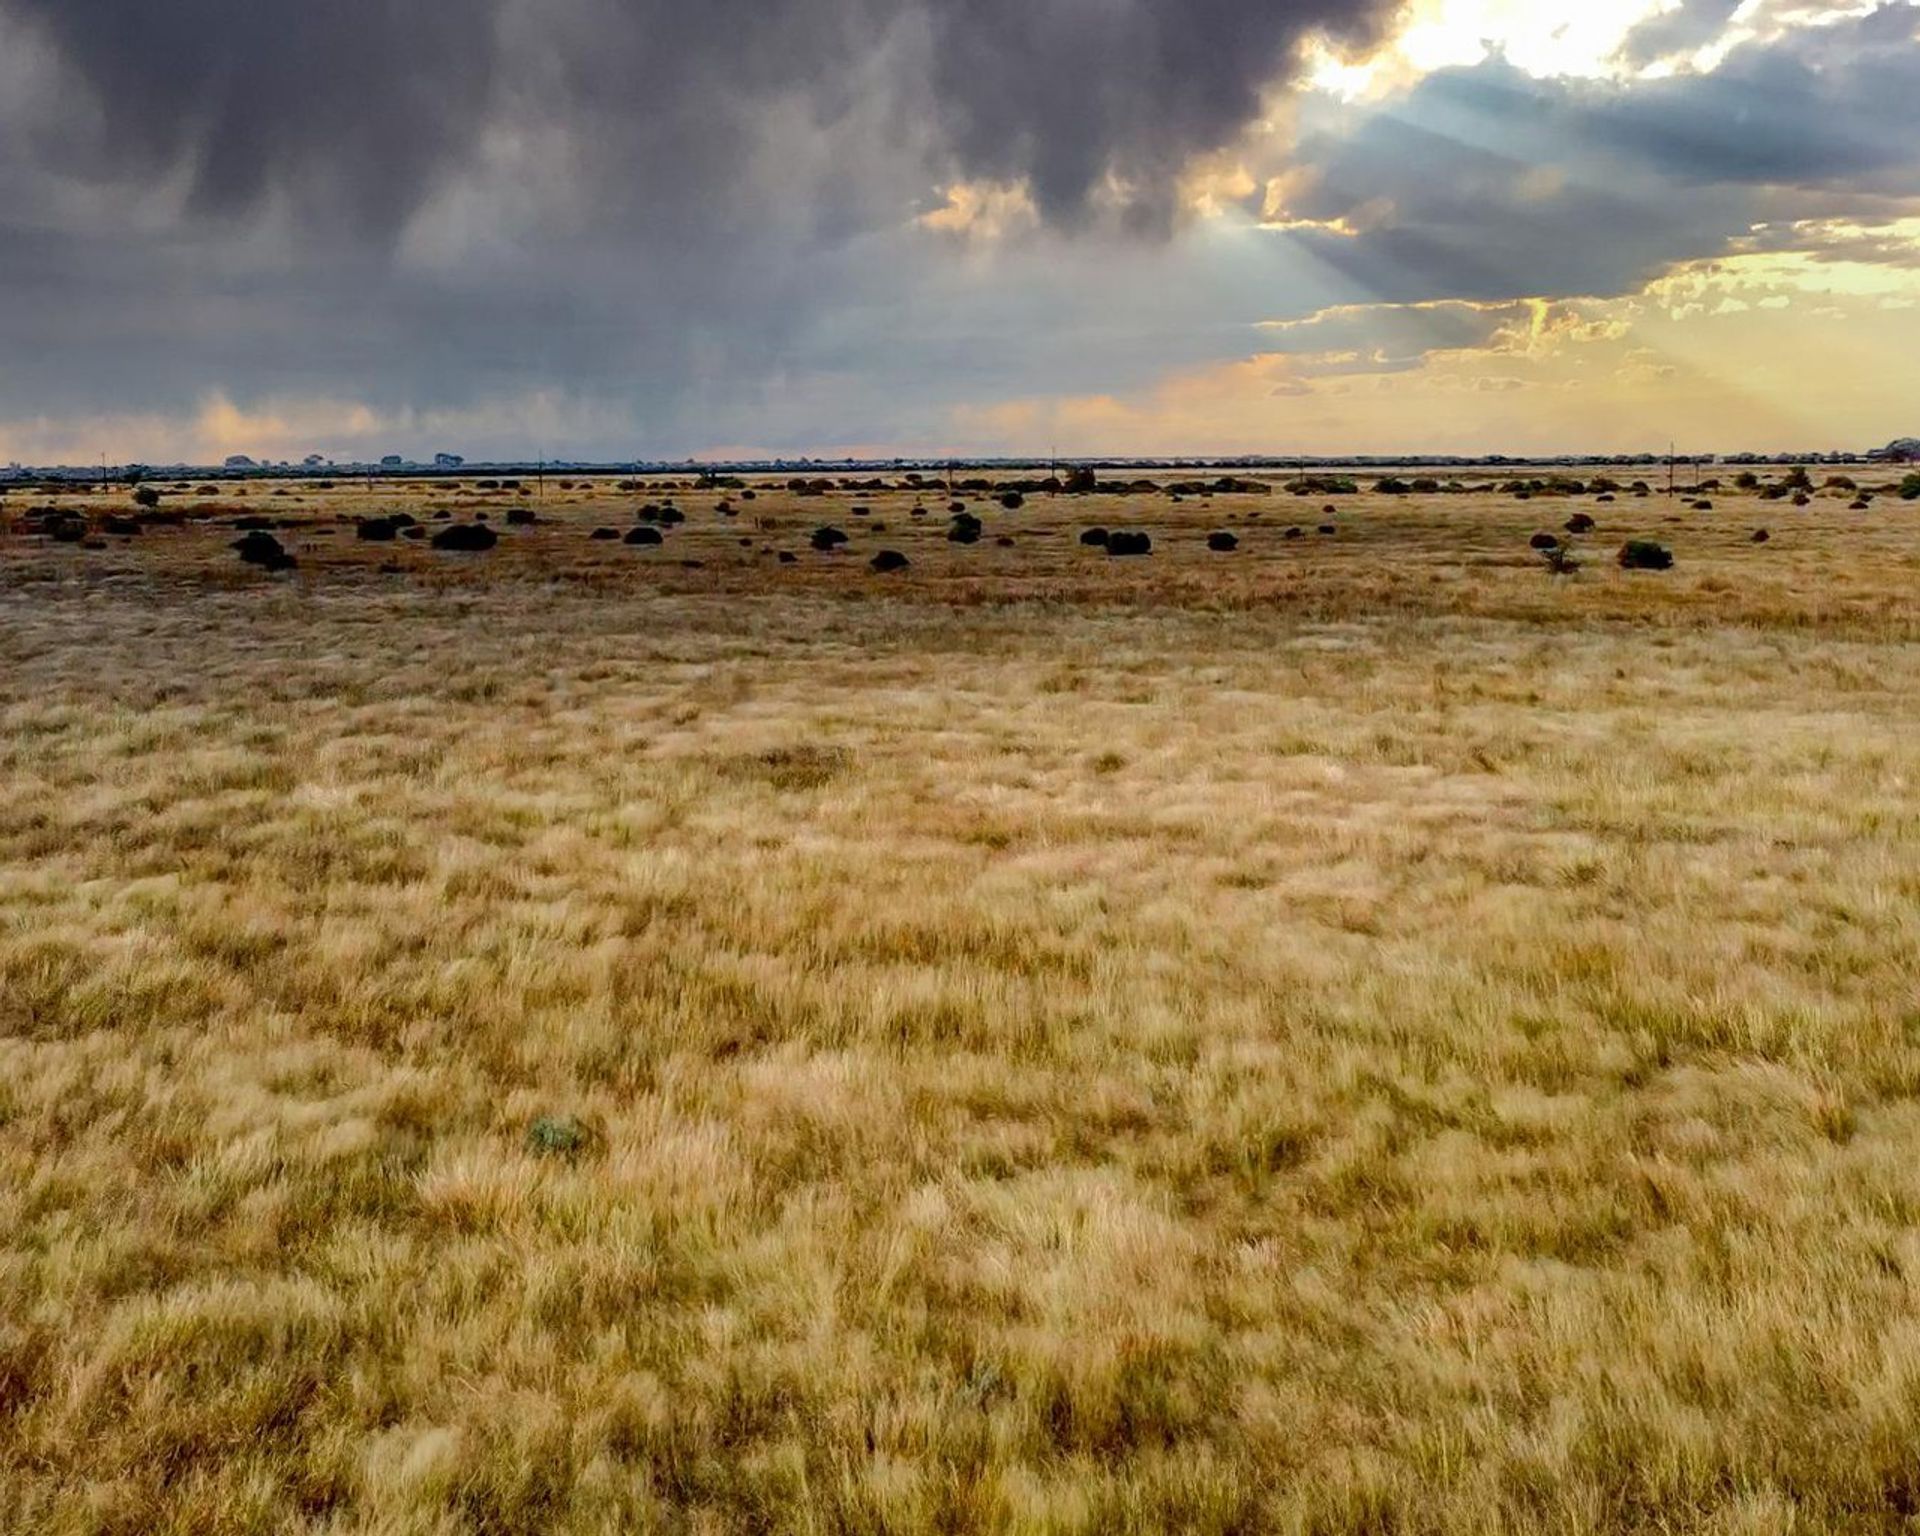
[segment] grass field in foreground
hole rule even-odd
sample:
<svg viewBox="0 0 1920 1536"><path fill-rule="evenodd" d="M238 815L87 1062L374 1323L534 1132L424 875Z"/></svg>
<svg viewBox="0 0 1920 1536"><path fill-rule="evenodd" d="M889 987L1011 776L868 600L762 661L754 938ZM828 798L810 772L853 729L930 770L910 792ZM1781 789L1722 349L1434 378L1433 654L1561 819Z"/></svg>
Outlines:
<svg viewBox="0 0 1920 1536"><path fill-rule="evenodd" d="M334 516L398 505L392 487L266 500L301 567L272 579L235 562L231 527L199 523L90 551L0 532L0 1530L48 1532L1765 1532L1909 1529L1920 1505L1920 507L1521 503L1492 495L1345 502L1332 537L1292 498L1036 500L961 549L899 494L796 502L774 491L730 520L698 493L660 551L591 544L592 526L631 524L635 500L604 488L553 498L488 556L359 543ZM1579 505L1601 518L1582 573L1555 580L1525 544ZM1154 557L1118 562L1077 544L1088 525L1151 527ZM1627 575L1607 558L1629 532L1671 544L1673 572ZM814 555L805 532L828 520L856 535L848 554ZM914 561L890 578L864 565L884 545Z"/></svg>

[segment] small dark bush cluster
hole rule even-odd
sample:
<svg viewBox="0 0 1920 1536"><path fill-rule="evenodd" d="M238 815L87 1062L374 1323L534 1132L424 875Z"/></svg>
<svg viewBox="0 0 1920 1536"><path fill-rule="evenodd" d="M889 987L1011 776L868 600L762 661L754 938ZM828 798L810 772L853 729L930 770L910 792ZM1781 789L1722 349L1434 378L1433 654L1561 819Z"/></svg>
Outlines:
<svg viewBox="0 0 1920 1536"><path fill-rule="evenodd" d="M409 514L402 513L379 518L363 520L356 527L356 539L369 542L391 542L405 531L417 527L417 520Z"/></svg>
<svg viewBox="0 0 1920 1536"><path fill-rule="evenodd" d="M1613 482L1597 482L1593 488L1586 481L1564 476L1552 476L1527 480L1510 480L1499 486L1502 494L1510 494L1521 500L1530 500L1536 496L1559 497L1573 497L1584 496L1601 484L1611 485Z"/></svg>
<svg viewBox="0 0 1920 1536"><path fill-rule="evenodd" d="M440 551L478 553L492 550L498 544L498 535L490 527L477 523L450 526L435 534L431 542L433 548Z"/></svg>
<svg viewBox="0 0 1920 1536"><path fill-rule="evenodd" d="M962 545L972 545L978 542L983 532L983 525L976 516L964 511L954 516L947 536L950 541Z"/></svg>
<svg viewBox="0 0 1920 1536"><path fill-rule="evenodd" d="M1208 498L1218 494L1249 496L1270 496L1274 488L1266 482L1228 476L1222 476L1212 481L1196 480L1172 483L1166 489L1175 500L1191 497ZM1125 488L1131 493L1149 493L1158 488L1151 481L1137 481ZM1295 494L1308 494L1297 489Z"/></svg>
<svg viewBox="0 0 1920 1536"><path fill-rule="evenodd" d="M1150 536L1143 532L1122 531L1110 533L1106 546L1109 556L1135 557L1151 555L1152 541Z"/></svg>
<svg viewBox="0 0 1920 1536"><path fill-rule="evenodd" d="M1665 571L1672 568L1675 561L1671 551L1657 542L1649 540L1628 540L1619 553L1618 562L1623 570Z"/></svg>
<svg viewBox="0 0 1920 1536"><path fill-rule="evenodd" d="M1207 542L1209 550L1218 553L1231 553L1239 548L1239 540L1232 532L1219 531L1209 535Z"/></svg>
<svg viewBox="0 0 1920 1536"><path fill-rule="evenodd" d="M263 531L254 530L231 545L243 563L259 567L270 572L280 572L295 568L297 561L274 536Z"/></svg>
<svg viewBox="0 0 1920 1536"><path fill-rule="evenodd" d="M907 570L911 563L903 553L893 550L882 550L877 553L870 562L870 567L875 573L884 574Z"/></svg>
<svg viewBox="0 0 1920 1536"><path fill-rule="evenodd" d="M658 528L645 525L637 525L626 534L623 542L628 546L641 547L658 547L664 545L664 537Z"/></svg>
<svg viewBox="0 0 1920 1536"><path fill-rule="evenodd" d="M814 531L810 539L811 547L818 552L830 552L850 542L848 535L843 531L831 526L823 526Z"/></svg>

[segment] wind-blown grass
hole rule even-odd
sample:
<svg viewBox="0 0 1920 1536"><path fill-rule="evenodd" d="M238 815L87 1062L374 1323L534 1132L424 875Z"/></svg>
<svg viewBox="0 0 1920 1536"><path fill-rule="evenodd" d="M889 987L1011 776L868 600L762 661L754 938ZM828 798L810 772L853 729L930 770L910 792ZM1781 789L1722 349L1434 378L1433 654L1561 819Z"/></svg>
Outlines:
<svg viewBox="0 0 1920 1536"><path fill-rule="evenodd" d="M289 532L300 572L277 582L236 565L219 530L158 531L101 554L0 534L0 1519L6 1531L1894 1531L1920 1510L1920 797L1920 533L1892 500L1866 518L1821 504L1761 551L1738 499L1672 526L1662 504L1603 517L1605 545L1641 531L1676 550L1674 572L1549 578L1526 546L1529 509L1482 498L1356 498L1336 540L1284 543L1291 503L1098 504L1098 521L1154 531L1152 559L1116 563L1076 542L1095 507L1043 499L984 520L1020 547L956 548L904 498L862 494L914 566L878 579L861 549L778 568L757 545L800 549L821 512L764 496L751 550L695 495L663 558L588 541L617 510L593 492L475 558ZM1228 512L1243 547L1230 562L1204 548Z"/></svg>

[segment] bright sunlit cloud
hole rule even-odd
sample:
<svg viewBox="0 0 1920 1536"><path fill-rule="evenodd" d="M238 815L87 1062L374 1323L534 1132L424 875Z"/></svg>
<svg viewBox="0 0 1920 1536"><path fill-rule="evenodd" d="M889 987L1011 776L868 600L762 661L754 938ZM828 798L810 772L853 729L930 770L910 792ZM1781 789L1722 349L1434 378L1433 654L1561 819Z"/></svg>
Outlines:
<svg viewBox="0 0 1920 1536"><path fill-rule="evenodd" d="M1364 60L1343 60L1323 44L1317 47L1309 80L1314 87L1348 99L1361 99L1398 89L1426 74L1447 68L1471 66L1497 54L1534 76L1607 77L1626 72L1617 55L1630 33L1641 24L1678 8L1679 0L1626 0L1619 4L1598 4L1591 0L1414 0L1404 27L1379 51Z"/></svg>

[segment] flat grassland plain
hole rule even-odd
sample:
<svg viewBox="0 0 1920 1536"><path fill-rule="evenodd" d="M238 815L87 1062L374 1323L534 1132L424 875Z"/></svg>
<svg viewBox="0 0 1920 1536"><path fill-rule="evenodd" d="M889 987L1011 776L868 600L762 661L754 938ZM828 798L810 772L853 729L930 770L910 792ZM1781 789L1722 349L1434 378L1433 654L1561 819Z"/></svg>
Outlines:
<svg viewBox="0 0 1920 1536"><path fill-rule="evenodd" d="M0 1530L17 1533L1910 1531L1920 1493L1920 505L1823 492L1809 504L1358 495L1327 520L1319 496L972 498L985 538L950 544L945 494L789 495L681 491L661 549L590 540L663 492L549 484L534 528L465 487L225 488L206 520L84 550L19 531L33 491L7 497L0 577ZM486 507L502 544L479 556L356 540L351 517ZM281 518L298 570L268 577L228 549L241 510ZM1526 543L1580 509L1599 519L1576 577L1553 577ZM1077 538L1090 525L1150 529L1152 558L1112 559ZM1610 557L1629 534L1667 542L1674 570L1628 574ZM838 555L807 547L824 522L853 536Z"/></svg>

